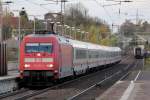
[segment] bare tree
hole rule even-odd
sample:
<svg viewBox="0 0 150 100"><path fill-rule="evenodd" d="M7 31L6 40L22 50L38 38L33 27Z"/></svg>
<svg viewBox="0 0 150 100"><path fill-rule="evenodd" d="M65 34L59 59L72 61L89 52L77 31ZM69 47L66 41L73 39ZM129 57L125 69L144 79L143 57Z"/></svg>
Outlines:
<svg viewBox="0 0 150 100"><path fill-rule="evenodd" d="M124 36L129 37L133 35L134 35L134 33L136 30L136 25L131 22L130 20L126 20L121 26L120 29L120 33L124 34Z"/></svg>

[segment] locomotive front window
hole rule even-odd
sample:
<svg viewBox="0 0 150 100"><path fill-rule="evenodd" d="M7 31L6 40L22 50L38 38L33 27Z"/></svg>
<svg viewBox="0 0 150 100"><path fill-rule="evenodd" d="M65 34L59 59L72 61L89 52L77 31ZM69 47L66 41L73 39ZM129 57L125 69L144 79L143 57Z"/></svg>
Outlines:
<svg viewBox="0 0 150 100"><path fill-rule="evenodd" d="M25 50L26 53L30 53L43 52L52 53L52 44L50 43L26 43Z"/></svg>
<svg viewBox="0 0 150 100"><path fill-rule="evenodd" d="M40 43L39 50L39 52L46 52L51 53L52 51L52 44L48 43Z"/></svg>
<svg viewBox="0 0 150 100"><path fill-rule="evenodd" d="M25 49L26 53L29 53L38 52L39 46L39 44L37 43L26 43Z"/></svg>

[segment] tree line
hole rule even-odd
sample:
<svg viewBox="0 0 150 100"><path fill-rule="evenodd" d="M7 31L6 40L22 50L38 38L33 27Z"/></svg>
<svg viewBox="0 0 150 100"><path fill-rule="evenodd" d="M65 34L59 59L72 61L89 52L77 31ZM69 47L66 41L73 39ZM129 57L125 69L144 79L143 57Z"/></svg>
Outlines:
<svg viewBox="0 0 150 100"><path fill-rule="evenodd" d="M130 21L131 20L127 20L120 26L120 31L118 32L125 35L123 36L130 37L131 37L137 34L148 34L146 35L150 34L150 23L147 21L143 21L141 20L137 23L136 24Z"/></svg>
<svg viewBox="0 0 150 100"><path fill-rule="evenodd" d="M97 17L91 17L88 13L88 11L82 4L78 3L76 4L74 4L68 5L68 9L66 10L65 17L65 22L67 25L75 27L80 28L80 29L88 32L88 34L85 33L84 35L87 37L89 42L105 45L110 45L115 44L116 40L116 38L115 40L113 35L111 40L111 34L112 36L111 31L109 25L103 20ZM78 32L77 34L77 39L80 40L80 36L81 36Z"/></svg>
<svg viewBox="0 0 150 100"><path fill-rule="evenodd" d="M86 36L87 40L86 41L98 44L107 45L116 45L118 40L116 36L112 34L109 26L104 20L100 19L97 17L91 17L88 13L88 11L82 4L79 3L75 4L67 5L68 8L65 10L64 19L65 24L66 24L73 27L79 28L82 30L89 33L82 34L81 36L81 32L76 32L76 39L78 40L85 41L84 37ZM18 34L18 20L15 28L12 24L11 18L15 16L14 15L12 12L6 12L8 13L3 16L3 38L6 39L10 38L12 35L12 33L17 36ZM33 32L34 21L29 19L29 16L25 10L24 10L20 12L20 16L21 34L24 35L29 34ZM36 29L45 29L45 25L41 20L37 19L35 19ZM12 31L16 30L15 31L15 32Z"/></svg>

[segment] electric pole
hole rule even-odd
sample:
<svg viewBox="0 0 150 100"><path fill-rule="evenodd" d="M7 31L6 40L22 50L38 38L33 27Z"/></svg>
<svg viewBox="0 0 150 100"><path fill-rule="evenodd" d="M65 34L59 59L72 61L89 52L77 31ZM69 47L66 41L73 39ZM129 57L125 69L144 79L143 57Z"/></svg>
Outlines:
<svg viewBox="0 0 150 100"><path fill-rule="evenodd" d="M136 25L138 25L139 19L139 12L137 8L136 17Z"/></svg>
<svg viewBox="0 0 150 100"><path fill-rule="evenodd" d="M0 43L2 40L2 19L3 21L2 17L3 13L2 8L2 4L1 0L0 1Z"/></svg>
<svg viewBox="0 0 150 100"><path fill-rule="evenodd" d="M64 26L65 22L64 24L65 20L64 22L65 18L64 19L65 14L65 3L68 1L66 0L62 0L60 1L61 3L61 23L63 27L62 28L62 33L60 34L64 35L65 34L64 29L65 31L64 27L65 28ZM63 8L64 8L64 9L63 10Z"/></svg>

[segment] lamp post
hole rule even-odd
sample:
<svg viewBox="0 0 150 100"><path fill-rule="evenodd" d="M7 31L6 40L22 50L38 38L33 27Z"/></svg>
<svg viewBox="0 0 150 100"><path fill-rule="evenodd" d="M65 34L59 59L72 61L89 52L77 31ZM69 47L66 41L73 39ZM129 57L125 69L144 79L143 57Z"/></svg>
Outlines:
<svg viewBox="0 0 150 100"><path fill-rule="evenodd" d="M81 41L82 39L85 40L85 39L84 37L83 39L83 34L85 38L85 33L84 31L81 31Z"/></svg>
<svg viewBox="0 0 150 100"><path fill-rule="evenodd" d="M46 19L45 22L46 26L45 24L45 30L48 30L48 24L50 20L50 23L52 19L50 18L48 19Z"/></svg>
<svg viewBox="0 0 150 100"><path fill-rule="evenodd" d="M21 19L20 12L23 11L24 8L20 9L22 10L13 10L14 12L18 12L19 13L18 20L18 65L20 65L20 51L19 50L21 42Z"/></svg>
<svg viewBox="0 0 150 100"><path fill-rule="evenodd" d="M67 34L70 39L70 26L65 27L68 29L68 33Z"/></svg>
<svg viewBox="0 0 150 100"><path fill-rule="evenodd" d="M68 35L66 33L66 27L67 29L68 25L63 25L64 31L64 35Z"/></svg>
<svg viewBox="0 0 150 100"><path fill-rule="evenodd" d="M57 4L59 2L61 2L61 12L60 10L61 14L61 18L62 30L64 32L60 33L62 34L64 33L65 35L65 27L64 22L63 9L63 2L64 4L64 13L65 11L65 3L69 1L65 0L61 0L59 1L57 0Z"/></svg>
<svg viewBox="0 0 150 100"><path fill-rule="evenodd" d="M57 26L61 28L58 28L58 35L63 35L61 34L62 30L62 25L60 24ZM60 30L59 31L59 29L60 29Z"/></svg>
<svg viewBox="0 0 150 100"><path fill-rule="evenodd" d="M20 46L20 42L21 38L20 40L21 32L21 18L19 13L18 19L18 38L19 44ZM13 12L16 12L18 13L22 10L13 10Z"/></svg>
<svg viewBox="0 0 150 100"><path fill-rule="evenodd" d="M34 33L35 35L36 25L36 19L34 15Z"/></svg>
<svg viewBox="0 0 150 100"><path fill-rule="evenodd" d="M36 28L36 19L35 15L30 15L28 16L33 16L34 20L33 31L34 35L35 34Z"/></svg>
<svg viewBox="0 0 150 100"><path fill-rule="evenodd" d="M30 15L28 16L33 16L34 20L34 23L33 32L35 35L36 27L36 17L38 16L42 16L40 15Z"/></svg>
<svg viewBox="0 0 150 100"><path fill-rule="evenodd" d="M76 36L77 30L75 27L74 32L74 38L76 41Z"/></svg>
<svg viewBox="0 0 150 100"><path fill-rule="evenodd" d="M85 40L87 40L88 42L89 38L89 32L85 32L86 36L85 34Z"/></svg>
<svg viewBox="0 0 150 100"><path fill-rule="evenodd" d="M75 34L75 39L76 39L77 35L76 33L79 33L80 31L80 29L75 29L77 30Z"/></svg>
<svg viewBox="0 0 150 100"><path fill-rule="evenodd" d="M72 27L70 27L70 38L72 38Z"/></svg>
<svg viewBox="0 0 150 100"><path fill-rule="evenodd" d="M56 27L55 32L58 33L58 25L60 25L60 22L56 22Z"/></svg>
<svg viewBox="0 0 150 100"><path fill-rule="evenodd" d="M75 27L71 27L71 31L73 31L73 36L71 37L76 38L74 37L75 31Z"/></svg>
<svg viewBox="0 0 150 100"><path fill-rule="evenodd" d="M46 23L45 28L46 31L48 28L48 23L46 19L45 25Z"/></svg>

